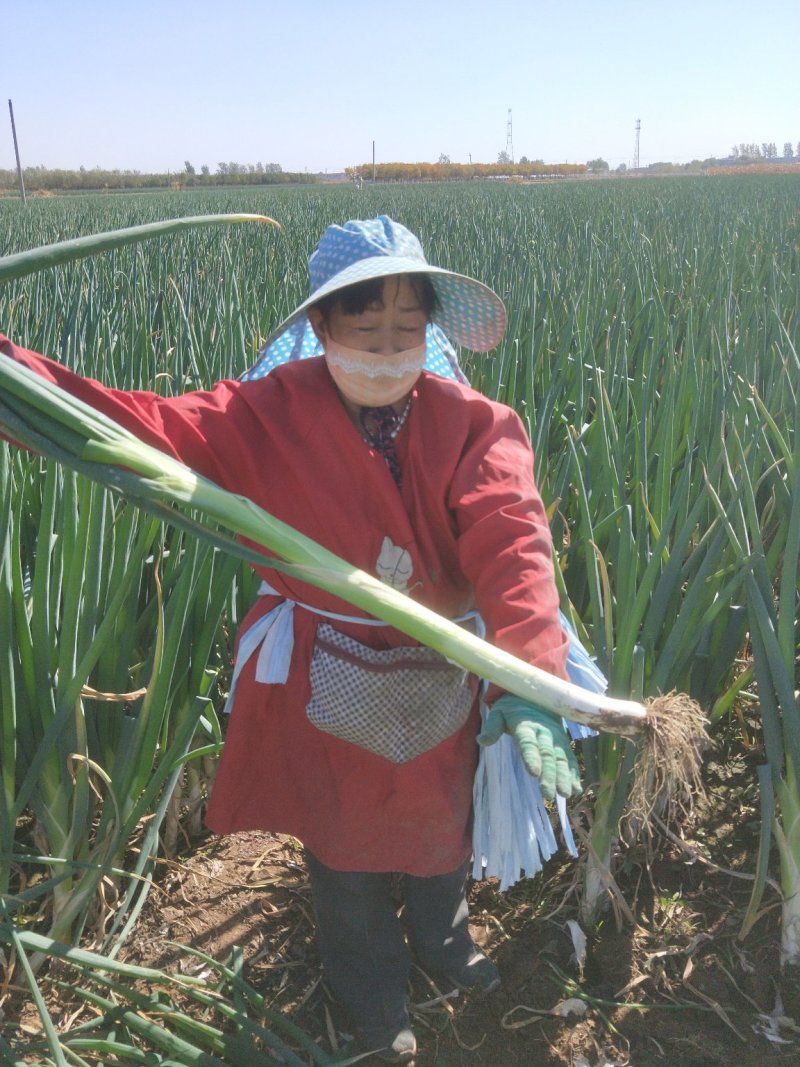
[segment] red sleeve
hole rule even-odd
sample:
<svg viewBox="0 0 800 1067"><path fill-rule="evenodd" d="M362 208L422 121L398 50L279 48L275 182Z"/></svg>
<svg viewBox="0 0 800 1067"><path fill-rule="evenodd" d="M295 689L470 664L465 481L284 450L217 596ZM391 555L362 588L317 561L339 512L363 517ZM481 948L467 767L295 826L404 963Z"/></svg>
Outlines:
<svg viewBox="0 0 800 1067"><path fill-rule="evenodd" d="M19 347L0 334L0 352L32 370L43 378L105 414L147 443L174 457L221 485L226 485L226 471L236 470L235 454L241 435L237 431L243 419L232 417L233 410L243 407L238 402L238 382L220 382L209 392L192 392L180 397L165 398L148 391L111 389L92 379L80 376L58 363L34 352Z"/></svg>
<svg viewBox="0 0 800 1067"><path fill-rule="evenodd" d="M452 484L450 505L458 521L460 566L474 588L477 607L487 626L487 640L531 664L565 679L568 640L560 624L558 592L555 583L551 532L542 501L534 482L532 449L521 421L512 410L496 403L482 407L478 424L469 441ZM499 690L489 692L489 702L497 697Z"/></svg>

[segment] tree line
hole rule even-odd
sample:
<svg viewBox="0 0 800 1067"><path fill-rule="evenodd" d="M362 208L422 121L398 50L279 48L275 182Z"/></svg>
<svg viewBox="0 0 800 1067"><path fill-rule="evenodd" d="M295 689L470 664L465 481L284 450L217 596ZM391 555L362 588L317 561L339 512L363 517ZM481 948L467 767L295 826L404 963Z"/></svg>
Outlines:
<svg viewBox="0 0 800 1067"><path fill-rule="evenodd" d="M563 177L585 174L587 169L586 164L546 164L540 161L514 163L508 162L463 164L441 161L436 163L419 162L415 163L387 163L375 164L367 163L357 166L345 168L345 176L354 181L372 180L385 181L461 180L508 177Z"/></svg>
<svg viewBox="0 0 800 1067"><path fill-rule="evenodd" d="M794 148L791 142L787 141L783 147L783 155L779 154L775 143L742 143L732 146L730 159L744 161L764 161L793 162L800 159L800 141Z"/></svg>
<svg viewBox="0 0 800 1067"><path fill-rule="evenodd" d="M212 174L207 164L200 167L199 174L188 160L181 171L161 173L148 173L135 170L92 168L81 167L77 170L39 166L22 168L24 185L28 191L61 192L161 189L179 189L190 186L266 185L317 181L316 176L283 171L279 164L241 164L233 162L218 162L216 172ZM0 168L0 191L14 191L17 187L16 171Z"/></svg>
<svg viewBox="0 0 800 1067"><path fill-rule="evenodd" d="M217 163L214 173L207 164L196 167L187 159L181 170L162 173L149 173L131 169L80 168L76 170L38 166L23 168L23 179L27 191L59 192L181 189L189 187L246 186L317 182L321 177L313 174L284 171L279 163L244 164L232 161ZM363 164L345 168L345 177L358 183L375 179L379 181L431 181L505 178L528 179L610 173L609 164L600 157L581 164L564 163L546 164L541 159L530 160L523 156L515 164L505 152L500 152L496 163L454 163L443 153L437 162ZM787 140L780 155L774 143L743 143L733 146L730 156L724 159L712 158L687 164L656 163L640 169L653 173L697 173L730 165L800 163L800 141L795 147ZM17 191L16 171L0 168L0 193ZM615 171L623 174L628 168L622 163Z"/></svg>

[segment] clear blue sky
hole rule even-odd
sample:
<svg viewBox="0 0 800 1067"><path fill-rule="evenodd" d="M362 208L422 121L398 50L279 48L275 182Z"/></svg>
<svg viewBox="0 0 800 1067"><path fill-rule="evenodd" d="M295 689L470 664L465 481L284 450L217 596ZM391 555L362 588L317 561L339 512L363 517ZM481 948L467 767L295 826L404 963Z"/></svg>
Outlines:
<svg viewBox="0 0 800 1067"><path fill-rule="evenodd" d="M493 162L506 146L508 110L512 111L514 156L581 163L601 155L612 167L633 161L636 119L641 119L640 164L727 155L735 142L776 142L780 154L786 141L800 142L800 0L566 0L399 0L393 4L375 0L137 0L1 0L0 168L15 162L6 100L12 99L23 165L179 171L186 160L215 169L220 161L280 163L284 170L332 171L371 160L373 139L378 162L435 160L444 152L455 162Z"/></svg>

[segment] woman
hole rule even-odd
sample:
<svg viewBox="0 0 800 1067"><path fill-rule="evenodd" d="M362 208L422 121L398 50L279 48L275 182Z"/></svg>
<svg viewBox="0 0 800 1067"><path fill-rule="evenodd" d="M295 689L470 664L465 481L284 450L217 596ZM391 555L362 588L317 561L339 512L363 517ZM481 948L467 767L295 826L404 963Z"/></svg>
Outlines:
<svg viewBox="0 0 800 1067"><path fill-rule="evenodd" d="M148 392L111 390L0 339L0 349L114 418L133 432L229 489L245 496L347 560L449 618L484 627L490 642L563 678L568 642L560 624L548 522L534 480L530 443L516 413L470 389L461 379L451 341L485 352L500 342L506 320L502 301L480 282L428 264L417 239L404 227L383 216L329 227L310 259L311 294L271 336L256 367L239 382L221 381L211 390L167 399ZM491 708L481 731L476 680L395 630L318 589L263 567L261 594L242 626L229 705L233 712L206 821L220 834L255 828L291 834L307 849L323 970L364 1046L390 1062L412 1062L417 1047L405 1003L412 951L420 965L463 988L490 991L499 986L499 972L470 939L465 891L471 851L472 788L478 749L510 731L546 797L580 793L578 770L560 719L493 688L483 698ZM408 943L392 893L399 873L402 877Z"/></svg>

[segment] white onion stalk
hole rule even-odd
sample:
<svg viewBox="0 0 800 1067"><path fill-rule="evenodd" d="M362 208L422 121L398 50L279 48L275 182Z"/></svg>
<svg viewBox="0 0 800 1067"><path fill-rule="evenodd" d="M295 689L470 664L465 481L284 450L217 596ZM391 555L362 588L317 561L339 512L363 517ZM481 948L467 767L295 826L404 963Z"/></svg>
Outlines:
<svg viewBox="0 0 800 1067"><path fill-rule="evenodd" d="M479 638L357 568L273 516L245 497L230 493L159 450L144 443L104 415L4 356L0 362L0 384L6 407L23 419L37 438L34 447L43 452L42 434L57 445L57 458L68 463L70 455L81 464L108 465L138 474L141 491L136 497L190 508L235 534L268 549L278 557L277 568L325 590L379 618L480 677L555 714L601 731L632 737L643 736L642 756L647 760L647 793L684 786L688 777L696 779L703 718L699 709L683 696L659 698L648 706L588 691L533 666ZM6 433L25 444L25 432L17 421L5 423ZM0 406L0 426L4 425Z"/></svg>

